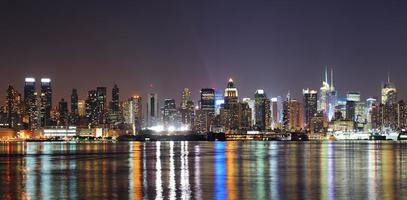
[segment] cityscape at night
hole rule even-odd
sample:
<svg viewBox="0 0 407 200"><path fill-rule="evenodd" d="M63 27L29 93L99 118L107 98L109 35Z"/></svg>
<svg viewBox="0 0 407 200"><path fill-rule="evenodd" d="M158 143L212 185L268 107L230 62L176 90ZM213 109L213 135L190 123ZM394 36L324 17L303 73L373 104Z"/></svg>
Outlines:
<svg viewBox="0 0 407 200"><path fill-rule="evenodd" d="M107 0L59 1L40 0L36 1L5 1L0 3L0 198L9 200L16 199L217 199L405 199L407 195L407 78L407 2L400 0L253 0L213 1L155 0L111 1Z"/></svg>
<svg viewBox="0 0 407 200"><path fill-rule="evenodd" d="M33 77L24 78L23 94L10 84L7 89L5 100L0 117L0 125L4 133L3 140L57 140L108 139L132 138L131 136L145 136L143 137L132 137L136 140L150 140L149 134L156 135L153 139L158 140L162 139L160 135L174 135L174 140L177 135L200 135L202 140L334 140L349 139L382 140L402 140L407 139L407 134L404 134L407 123L407 108L404 101L398 98L398 91L390 76L382 84L382 89L378 93L379 98L373 97L362 99L360 91L350 91L340 96L335 88L334 81L334 69L325 67L320 89L302 88L302 98L297 99L291 96L290 92L283 96L268 96L264 89L256 89L251 97L240 97L237 83L231 78L225 82L225 88L202 88L199 92L199 100L193 99L192 92L188 87L179 90L180 102L176 101L174 97L159 98L159 94L151 86L149 93L143 96L134 96L121 98L119 85L115 85L108 91L108 87L102 86L89 90L86 99L80 99L76 88L72 89L70 97L60 99L53 102L53 81L49 78L39 78L40 90L37 92L37 79Z"/></svg>

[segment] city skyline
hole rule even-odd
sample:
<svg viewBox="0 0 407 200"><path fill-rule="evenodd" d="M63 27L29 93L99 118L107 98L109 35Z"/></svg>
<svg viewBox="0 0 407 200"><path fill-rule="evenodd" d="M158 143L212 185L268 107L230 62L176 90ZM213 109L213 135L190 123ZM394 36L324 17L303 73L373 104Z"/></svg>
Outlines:
<svg viewBox="0 0 407 200"><path fill-rule="evenodd" d="M47 1L32 3L7 2L2 6L0 21L3 26L0 38L3 44L0 48L0 74L7 74L0 81L5 91L8 83L22 89L21 79L28 76L39 77L49 77L54 80L55 100L68 97L72 88L78 88L80 98L86 96L87 90L101 85L111 87L115 84L119 85L123 96L146 95L152 83L162 98L169 97L186 87L190 88L195 100L202 87L224 88L224 79L234 78L242 92L240 96L252 96L256 89L262 88L271 96L282 96L289 90L296 96L300 96L302 88L319 88L323 73L321 69L326 65L335 68L336 85L339 94L344 94L349 90L359 90L364 97L375 96L389 73L401 92L401 98L406 99L407 84L403 78L407 63L403 52L406 52L406 15L403 1L385 2L378 1L360 2L336 1L316 1L306 3L273 1L267 2L214 2L210 1L190 3L178 1L156 3L152 2L120 2L113 4L99 1L82 3L70 2L59 3Z"/></svg>

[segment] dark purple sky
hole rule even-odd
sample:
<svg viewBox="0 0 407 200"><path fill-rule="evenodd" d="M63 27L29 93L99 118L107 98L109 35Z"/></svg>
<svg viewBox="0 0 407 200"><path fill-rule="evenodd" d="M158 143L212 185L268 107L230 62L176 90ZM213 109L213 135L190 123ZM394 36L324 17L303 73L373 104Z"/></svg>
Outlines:
<svg viewBox="0 0 407 200"><path fill-rule="evenodd" d="M0 5L0 84L4 95L8 84L13 84L22 92L24 76L49 77L53 80L55 99L68 98L73 87L78 88L83 99L89 89L99 86L108 86L110 91L115 82L120 86L122 99L135 94L144 95L152 82L161 97L173 97L179 99L182 88L191 87L194 97L198 96L199 89L205 87L225 87L229 76L234 77L241 96L253 96L255 89L263 87L270 96L283 95L289 90L298 96L304 87L319 88L323 77L323 66L327 64L335 68L335 85L342 97L347 90L361 90L363 97L379 95L381 82L390 73L400 92L401 97L407 97L407 4L402 1L313 0L223 1L219 0L187 1L164 0L130 1L74 1L70 0L40 1L3 1Z"/></svg>

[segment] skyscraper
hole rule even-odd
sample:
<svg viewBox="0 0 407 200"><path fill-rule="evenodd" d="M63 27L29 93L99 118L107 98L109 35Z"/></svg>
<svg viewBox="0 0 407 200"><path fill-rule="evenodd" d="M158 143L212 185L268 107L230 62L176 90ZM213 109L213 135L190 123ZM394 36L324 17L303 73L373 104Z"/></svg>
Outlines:
<svg viewBox="0 0 407 200"><path fill-rule="evenodd" d="M318 99L317 95L317 91L308 89L303 89L303 96L305 120L305 127L308 128L309 128L311 120L317 113L317 99Z"/></svg>
<svg viewBox="0 0 407 200"><path fill-rule="evenodd" d="M157 125L159 122L159 114L158 99L158 95L155 93L150 93L148 94L147 103L147 123L147 127L151 127Z"/></svg>
<svg viewBox="0 0 407 200"><path fill-rule="evenodd" d="M21 118L22 108L21 95L10 85L9 85L7 90L6 101L6 114L8 126L10 128L18 128L21 124Z"/></svg>
<svg viewBox="0 0 407 200"><path fill-rule="evenodd" d="M304 126L303 125L304 120L303 115L304 115L304 111L303 107L301 103L295 100L290 100L289 105L288 103L289 111L289 129L292 131L299 131L303 130Z"/></svg>
<svg viewBox="0 0 407 200"><path fill-rule="evenodd" d="M142 127L142 100L140 96L133 96L127 100L122 103L122 112L124 120L124 123L129 125L131 126L133 130L133 134L136 134Z"/></svg>
<svg viewBox="0 0 407 200"><path fill-rule="evenodd" d="M356 91L349 91L347 94L347 101L361 102L359 101L361 101L361 97L360 92Z"/></svg>
<svg viewBox="0 0 407 200"><path fill-rule="evenodd" d="M35 113L37 109L36 106L36 99L35 86L36 82L35 78L30 78L25 78L24 95L24 104L25 108L24 113L25 116L23 121L27 124L28 128L31 129L33 128L33 124L36 120L35 118L34 120Z"/></svg>
<svg viewBox="0 0 407 200"><path fill-rule="evenodd" d="M79 112L78 97L77 90L75 89L73 89L71 95L71 111L69 119L71 125L77 125L79 118Z"/></svg>
<svg viewBox="0 0 407 200"><path fill-rule="evenodd" d="M320 95L319 100L318 111L322 111L325 115L329 121L333 118L335 110L335 108L337 97L337 93L334 86L333 81L333 70L331 67L331 75L330 84L328 81L328 70L326 65L325 70L325 79L321 88L320 89Z"/></svg>
<svg viewBox="0 0 407 200"><path fill-rule="evenodd" d="M174 128L178 126L177 115L177 111L175 101L176 100L168 98L164 100L164 105L162 109L162 114L164 127L167 128L174 127Z"/></svg>
<svg viewBox="0 0 407 200"><path fill-rule="evenodd" d="M59 120L57 124L57 125L62 126L67 126L68 124L68 104L64 99L60 99L62 100L58 103L58 106Z"/></svg>
<svg viewBox="0 0 407 200"><path fill-rule="evenodd" d="M230 78L228 82L227 86L224 93L224 104L226 108L231 104L235 104L238 103L238 93L237 89L234 84L233 79Z"/></svg>
<svg viewBox="0 0 407 200"><path fill-rule="evenodd" d="M107 109L106 104L107 106L106 100L107 102L107 88L105 87L97 87L96 90L97 101L96 106L96 118L98 119L98 123L101 124L105 124L106 120L106 115Z"/></svg>
<svg viewBox="0 0 407 200"><path fill-rule="evenodd" d="M51 79L47 78L42 78L41 81L41 126L48 126L52 125L51 122L51 118L52 98L52 94Z"/></svg>
<svg viewBox="0 0 407 200"><path fill-rule="evenodd" d="M119 112L120 110L120 106L119 93L119 89L117 85L115 84L112 90L112 104L111 108L112 112Z"/></svg>
<svg viewBox="0 0 407 200"><path fill-rule="evenodd" d="M195 120L195 130L199 132L210 132L213 125L215 112L215 90L211 88L202 88L200 92L200 109L196 111Z"/></svg>
<svg viewBox="0 0 407 200"><path fill-rule="evenodd" d="M97 126L98 122L98 99L96 90L91 90L89 91L88 92L88 97L85 103L86 105L86 116L88 123L89 126L93 127Z"/></svg>
<svg viewBox="0 0 407 200"><path fill-rule="evenodd" d="M383 85L381 92L381 100L382 104L396 104L397 102L397 90L394 83L391 82L390 77L389 75L386 83L384 84Z"/></svg>
<svg viewBox="0 0 407 200"><path fill-rule="evenodd" d="M183 92L182 93L182 99L181 103L180 108L181 119L182 125L189 127L187 128L192 128L194 125L194 102L192 101L191 92L188 88L184 88Z"/></svg>
<svg viewBox="0 0 407 200"><path fill-rule="evenodd" d="M78 100L78 112L80 117L82 117L86 115L86 104L85 100Z"/></svg>
<svg viewBox="0 0 407 200"><path fill-rule="evenodd" d="M266 93L261 89L258 90L257 89L254 96L255 100L255 119L256 117L255 124L256 130L263 131L271 128L271 108L270 101L267 97Z"/></svg>

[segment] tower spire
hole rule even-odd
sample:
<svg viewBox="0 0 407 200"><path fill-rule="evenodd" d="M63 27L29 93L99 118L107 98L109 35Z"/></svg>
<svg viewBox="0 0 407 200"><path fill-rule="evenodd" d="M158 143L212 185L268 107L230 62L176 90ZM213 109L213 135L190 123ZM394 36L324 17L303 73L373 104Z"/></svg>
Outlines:
<svg viewBox="0 0 407 200"><path fill-rule="evenodd" d="M389 84L390 82L390 73L388 71L388 80L387 80Z"/></svg>
<svg viewBox="0 0 407 200"><path fill-rule="evenodd" d="M332 89L334 88L333 79L333 68L331 68L331 81L330 79L331 83L330 85Z"/></svg>
<svg viewBox="0 0 407 200"><path fill-rule="evenodd" d="M325 65L325 82L328 83L328 78L327 65Z"/></svg>

